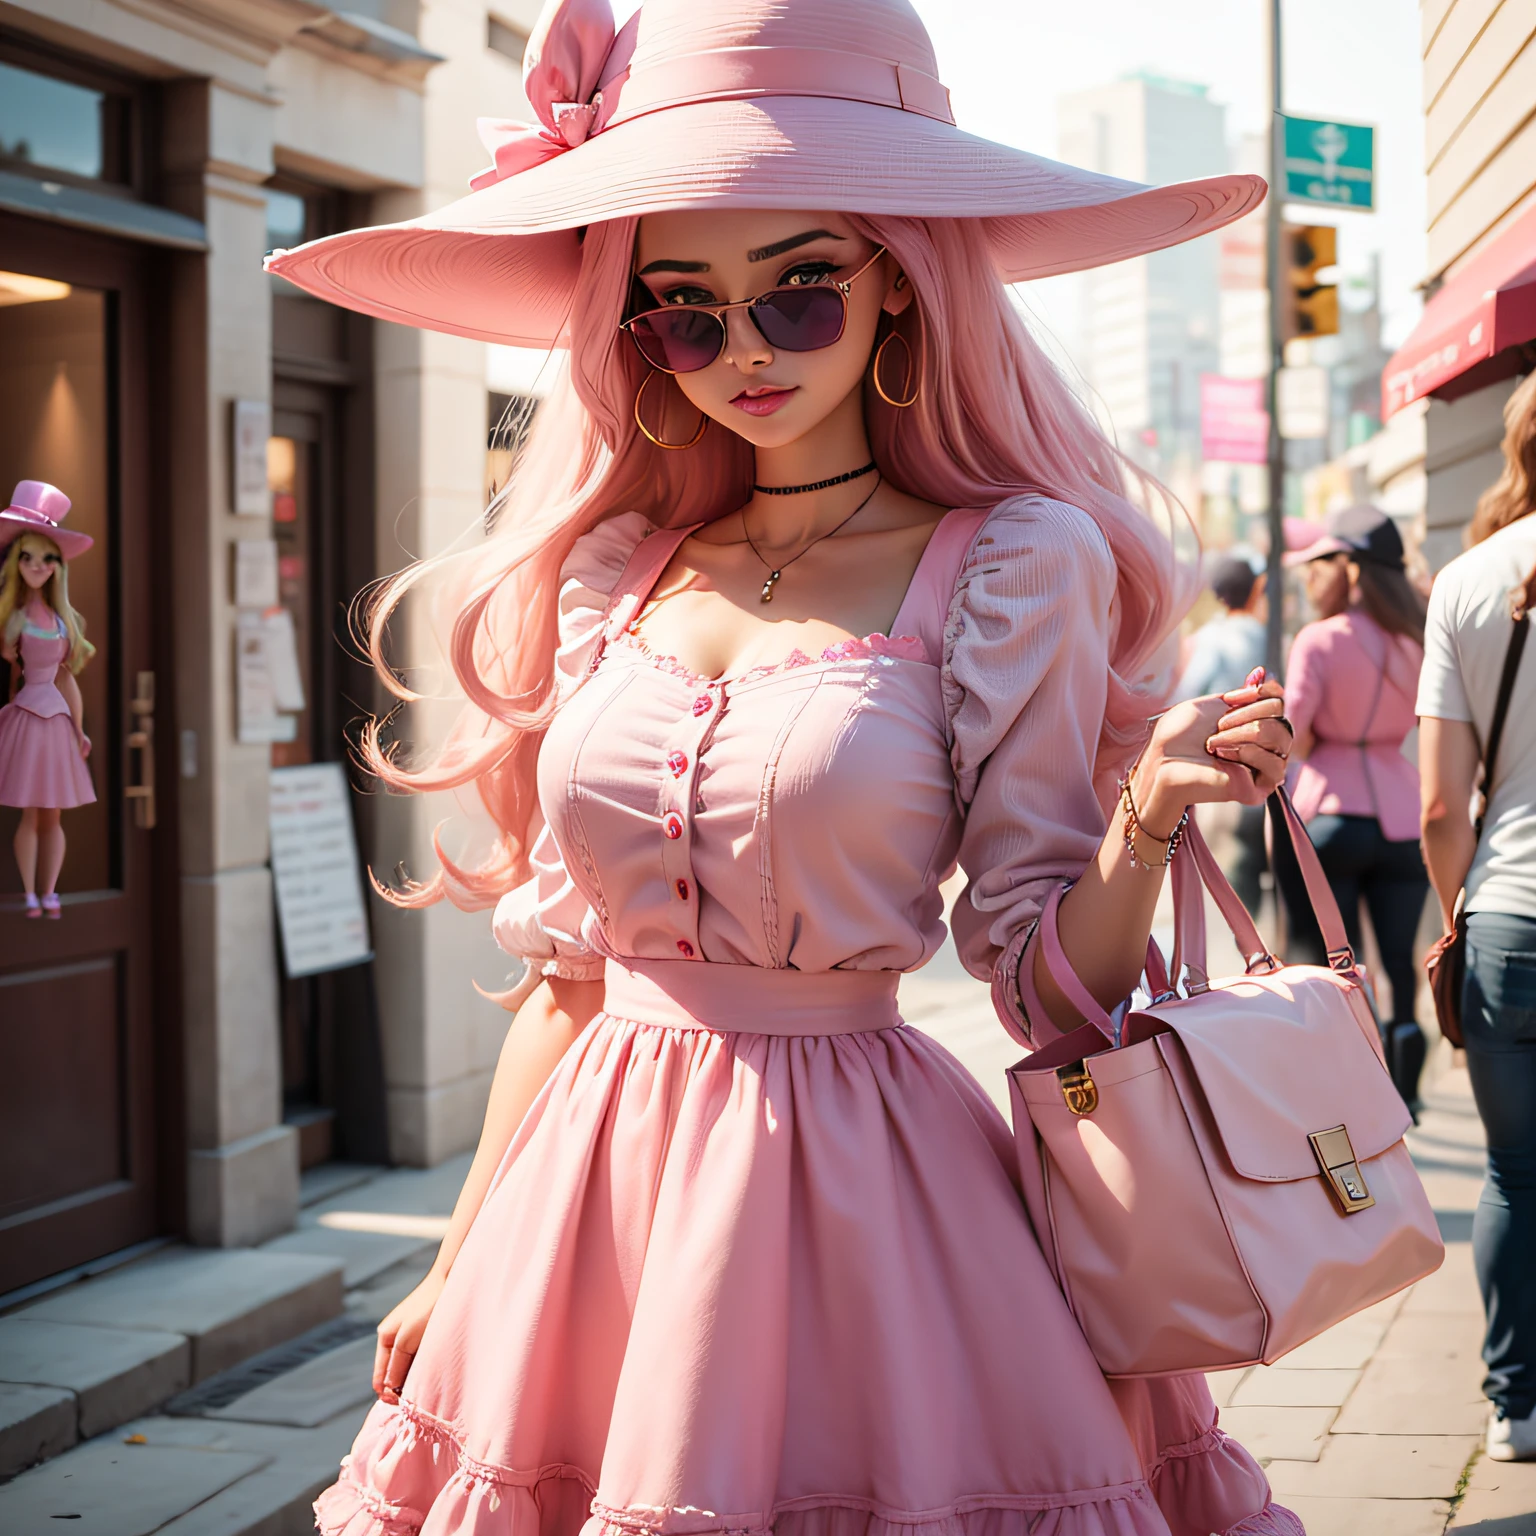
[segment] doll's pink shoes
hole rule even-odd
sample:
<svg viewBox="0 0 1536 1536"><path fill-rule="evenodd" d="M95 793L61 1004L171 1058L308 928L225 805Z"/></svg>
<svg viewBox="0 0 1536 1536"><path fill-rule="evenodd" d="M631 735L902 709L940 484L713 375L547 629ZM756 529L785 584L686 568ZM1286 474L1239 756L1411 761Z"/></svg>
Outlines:
<svg viewBox="0 0 1536 1536"><path fill-rule="evenodd" d="M39 918L42 914L42 906L38 898L34 893L28 892L25 896L25 912L27 917L33 919Z"/></svg>
<svg viewBox="0 0 1536 1536"><path fill-rule="evenodd" d="M42 911L48 918L56 920L61 918L61 905L59 896L55 893L48 893L41 897L41 905Z"/></svg>

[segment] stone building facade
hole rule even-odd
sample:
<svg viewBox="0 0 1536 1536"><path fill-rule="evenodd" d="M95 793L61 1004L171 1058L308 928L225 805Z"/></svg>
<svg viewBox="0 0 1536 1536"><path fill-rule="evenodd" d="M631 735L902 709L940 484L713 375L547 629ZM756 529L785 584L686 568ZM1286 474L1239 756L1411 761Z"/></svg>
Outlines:
<svg viewBox="0 0 1536 1536"><path fill-rule="evenodd" d="M475 116L528 116L519 63L538 0L349 0L346 12L305 0L12 0L0 13L0 348L15 360L0 441L0 479L50 479L75 495L74 522L98 537L71 583L100 651L82 676L99 806L70 813L61 923L26 923L14 873L0 880L0 984L13 1004L47 1018L1 1090L0 1293L171 1235L215 1245L252 1244L293 1223L302 1167L330 1158L431 1163L473 1144L506 1018L468 984L499 985L504 973L483 914L396 912L370 896L372 962L302 979L286 974L275 915L267 805L273 767L347 761L346 734L379 697L345 642L347 600L370 579L476 533L485 500L489 348L341 314L263 274L266 250L345 227L411 217L459 195L484 161ZM241 571L274 545L280 598L294 625L306 701L280 741L242 739ZM367 794L354 773L350 804L364 864L429 866L431 828L455 807Z"/></svg>

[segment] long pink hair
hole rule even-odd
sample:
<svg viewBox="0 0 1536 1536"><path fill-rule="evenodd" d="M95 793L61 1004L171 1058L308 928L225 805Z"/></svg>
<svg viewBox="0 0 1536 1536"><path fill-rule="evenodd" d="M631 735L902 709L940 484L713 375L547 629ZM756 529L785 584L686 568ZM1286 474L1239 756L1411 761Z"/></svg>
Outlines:
<svg viewBox="0 0 1536 1536"><path fill-rule="evenodd" d="M407 768L375 720L365 729L360 747L367 767L396 792L475 788L500 835L479 864L460 865L434 840L441 869L429 879L385 893L401 905L424 906L445 896L464 909L485 908L528 876L528 855L541 825L535 786L536 757L553 711L559 572L576 539L609 517L635 509L660 527L712 520L741 506L751 494L753 459L749 444L715 424L688 452L661 452L638 431L631 411L647 368L618 328L630 290L636 221L628 218L589 227L574 301L569 366L538 412L517 470L491 510L492 532L476 549L422 561L379 585L366 615L369 653L385 685L403 704L420 700L385 657L388 621L404 597L428 575L443 576L452 625L447 654L466 699L446 742L424 763ZM1079 507L1092 516L1108 540L1120 573L1110 648L1109 696L1095 771L1101 794L1142 743L1147 717L1162 703L1167 639L1187 604L1192 585L1155 513L1178 517L1176 504L1112 445L1027 331L994 270L979 222L849 215L857 232L887 247L913 285L916 299L897 323L921 369L918 403L898 412L866 386L866 422L883 477L902 490L946 507L992 506L1022 492L1039 492ZM662 390L653 384L646 405L660 421ZM1147 507L1134 505L1127 493L1134 485ZM667 416L691 424L691 408ZM668 405L680 399L668 380Z"/></svg>

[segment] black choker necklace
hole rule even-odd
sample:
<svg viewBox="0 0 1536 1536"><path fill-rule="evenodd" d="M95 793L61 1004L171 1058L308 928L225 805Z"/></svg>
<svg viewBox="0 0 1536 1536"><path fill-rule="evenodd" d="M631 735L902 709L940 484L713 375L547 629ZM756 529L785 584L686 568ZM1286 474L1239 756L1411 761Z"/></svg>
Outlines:
<svg viewBox="0 0 1536 1536"><path fill-rule="evenodd" d="M767 495L778 496L815 492L857 479L875 470L877 466L873 460L862 467L828 479L800 485L770 487L754 483L754 492Z"/></svg>

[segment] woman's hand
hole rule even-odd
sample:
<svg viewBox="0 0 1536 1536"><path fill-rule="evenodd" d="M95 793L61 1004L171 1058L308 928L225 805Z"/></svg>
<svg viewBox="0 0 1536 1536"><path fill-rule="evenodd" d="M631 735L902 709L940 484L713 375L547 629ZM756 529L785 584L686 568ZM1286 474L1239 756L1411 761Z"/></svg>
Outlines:
<svg viewBox="0 0 1536 1536"><path fill-rule="evenodd" d="M1283 716L1283 688L1257 668L1243 687L1219 696L1200 697L1174 706L1159 718L1147 748L1132 775L1131 791L1143 829L1153 838L1169 837L1188 805L1203 802L1232 802L1258 806L1284 780L1293 734Z"/></svg>
<svg viewBox="0 0 1536 1536"><path fill-rule="evenodd" d="M79 743L81 754L83 759L88 759L91 751L91 743L90 738L80 731L79 736Z"/></svg>
<svg viewBox="0 0 1536 1536"><path fill-rule="evenodd" d="M373 1390L386 1403L398 1403L399 1395L411 1363L419 1347L429 1318L445 1283L446 1275L435 1269L384 1318L377 1328L378 1341L372 1381Z"/></svg>

